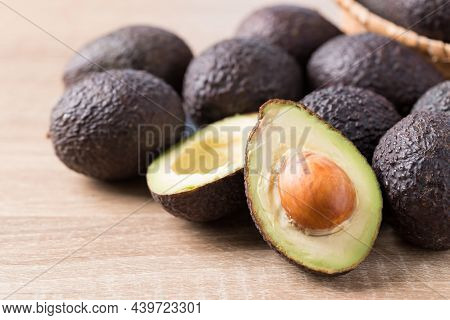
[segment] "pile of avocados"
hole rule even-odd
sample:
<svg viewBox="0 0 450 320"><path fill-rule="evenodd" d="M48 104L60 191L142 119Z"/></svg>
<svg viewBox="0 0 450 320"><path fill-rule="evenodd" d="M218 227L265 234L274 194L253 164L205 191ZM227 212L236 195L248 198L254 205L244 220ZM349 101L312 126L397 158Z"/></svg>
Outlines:
<svg viewBox="0 0 450 320"><path fill-rule="evenodd" d="M243 18L233 38L222 40L194 56L189 47L179 36L157 27L141 25L124 27L91 41L69 60L63 76L65 91L52 110L49 134L57 157L70 169L90 177L107 181L120 181L145 175L153 199L174 216L200 223L221 219L231 215L250 215L262 236L271 247L290 261L311 271L323 274L342 274L356 268L369 254L378 234L382 218L393 226L404 240L421 248L439 250L450 249L450 134L450 83L419 53L395 41L373 33L346 35L315 10L292 5L276 5L260 9ZM360 0L368 6L372 4L382 12L391 12L401 1L384 2ZM446 26L435 23L430 31L433 35L448 34ZM425 1L416 0L415 4L427 12ZM416 30L425 30L425 23Z"/></svg>

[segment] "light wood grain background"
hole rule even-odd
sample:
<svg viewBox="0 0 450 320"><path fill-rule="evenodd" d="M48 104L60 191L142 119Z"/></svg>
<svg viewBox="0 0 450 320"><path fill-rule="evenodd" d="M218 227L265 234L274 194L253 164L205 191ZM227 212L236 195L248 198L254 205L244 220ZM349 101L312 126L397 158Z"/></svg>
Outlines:
<svg viewBox="0 0 450 320"><path fill-rule="evenodd" d="M97 35L130 23L148 23L168 28L183 36L196 53L221 39L231 36L241 18L253 9L273 1L251 0L168 0L98 1L83 0L49 1L8 0L0 2L0 292L0 298L83 299L208 299L212 298L235 299L421 298L426 299L450 297L449 253L424 251L405 244L387 227L383 228L375 250L357 270L337 278L322 277L309 274L288 263L266 246L248 217L234 218L206 225L192 224L172 217L152 202L140 207L150 197L143 180L118 184L106 184L89 179L67 170L55 157L50 142L46 138L50 110L62 92L61 70L73 52L37 27L41 27L69 46L77 48ZM337 9L331 0L296 1L318 8L336 23L339 19ZM24 17L1 4L6 3Z"/></svg>

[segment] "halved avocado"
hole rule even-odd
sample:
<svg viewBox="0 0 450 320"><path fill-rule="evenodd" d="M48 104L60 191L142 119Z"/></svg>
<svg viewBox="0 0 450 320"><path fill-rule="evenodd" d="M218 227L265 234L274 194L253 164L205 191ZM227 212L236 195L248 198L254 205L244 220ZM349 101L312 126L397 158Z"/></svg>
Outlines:
<svg viewBox="0 0 450 320"><path fill-rule="evenodd" d="M257 120L257 113L229 117L211 124L196 132L195 134L160 156L148 167L147 182L154 199L160 203L169 213L193 221L202 222L216 220L230 213L248 211L246 204L243 177L244 156L246 141Z"/></svg>
<svg viewBox="0 0 450 320"><path fill-rule="evenodd" d="M337 274L347 272L355 268L368 255L377 236L381 220L382 198L379 186L374 173L366 160L352 143L339 132L300 104L283 100L270 100L261 107L258 122L251 134L247 145L244 171L246 192L249 206L254 221L265 240L277 251L291 261L310 270L326 274Z"/></svg>

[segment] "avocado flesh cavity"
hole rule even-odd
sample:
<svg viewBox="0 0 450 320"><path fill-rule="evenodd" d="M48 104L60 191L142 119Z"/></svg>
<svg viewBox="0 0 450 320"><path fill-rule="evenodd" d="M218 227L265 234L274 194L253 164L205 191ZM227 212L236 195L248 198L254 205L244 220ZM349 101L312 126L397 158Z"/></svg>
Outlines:
<svg viewBox="0 0 450 320"><path fill-rule="evenodd" d="M211 124L202 129L182 143L179 144L152 162L148 169L147 179L150 190L158 194L173 194L194 189L224 177L242 169L244 165L244 159L245 143L250 132L256 121L256 113L233 116Z"/></svg>
<svg viewBox="0 0 450 320"><path fill-rule="evenodd" d="M250 137L247 147L246 156L245 176L247 197L253 218L266 241L288 259L311 270L329 274L346 272L357 266L368 254L376 237L381 220L382 198L376 178L371 168L353 144L334 129L297 103L280 100L273 100L266 103L261 109L258 123ZM301 230L290 221L281 203L276 181L283 157L299 150L300 145L302 152L318 154L333 161L346 173L354 185L356 193L356 205L350 218L335 229L325 234L315 235Z"/></svg>

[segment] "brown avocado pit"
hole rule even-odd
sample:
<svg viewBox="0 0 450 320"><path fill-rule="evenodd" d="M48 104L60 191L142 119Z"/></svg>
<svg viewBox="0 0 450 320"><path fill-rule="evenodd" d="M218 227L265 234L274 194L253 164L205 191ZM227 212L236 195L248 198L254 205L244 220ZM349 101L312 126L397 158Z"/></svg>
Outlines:
<svg viewBox="0 0 450 320"><path fill-rule="evenodd" d="M287 158L281 168L278 178L278 189L280 196L281 204L285 210L289 218L300 228L306 232L313 235L324 235L332 233L336 228L350 218L356 206L356 193L353 184L347 174L334 162L326 156L310 152L304 153L299 152L294 155Z"/></svg>

